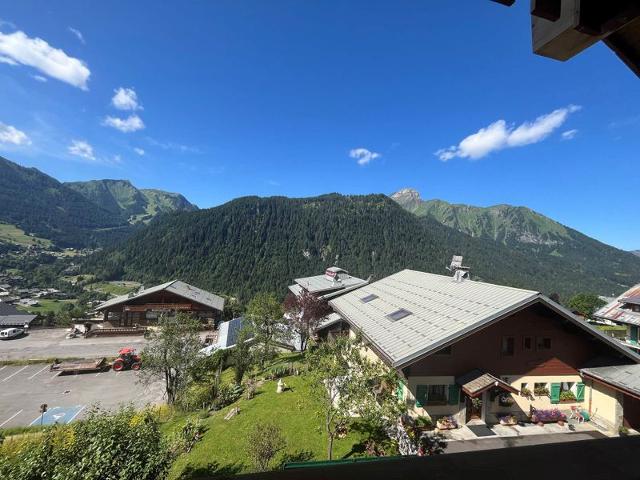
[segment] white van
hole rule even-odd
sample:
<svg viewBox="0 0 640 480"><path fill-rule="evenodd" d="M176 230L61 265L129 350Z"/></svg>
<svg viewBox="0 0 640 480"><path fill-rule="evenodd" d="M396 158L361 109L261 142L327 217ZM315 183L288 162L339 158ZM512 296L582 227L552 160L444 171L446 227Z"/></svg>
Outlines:
<svg viewBox="0 0 640 480"><path fill-rule="evenodd" d="M24 332L24 330L19 328L8 328L10 329L5 329L1 331L0 332L0 340L7 340L15 338L21 336Z"/></svg>

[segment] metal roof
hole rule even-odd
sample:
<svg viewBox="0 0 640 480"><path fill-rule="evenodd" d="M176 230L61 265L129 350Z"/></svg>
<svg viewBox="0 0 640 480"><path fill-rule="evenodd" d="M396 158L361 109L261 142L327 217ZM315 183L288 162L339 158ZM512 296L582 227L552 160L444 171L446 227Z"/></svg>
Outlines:
<svg viewBox="0 0 640 480"><path fill-rule="evenodd" d="M169 282L142 290L133 294L119 296L109 300L99 305L96 310L100 311L110 307L116 306L141 297L164 290L217 310L222 311L224 307L224 298L178 280L174 280Z"/></svg>
<svg viewBox="0 0 640 480"><path fill-rule="evenodd" d="M9 327L22 326L30 324L38 315L24 314L19 314L17 315L8 315L0 316L0 327Z"/></svg>
<svg viewBox="0 0 640 480"><path fill-rule="evenodd" d="M610 366L591 368L586 368L579 370L583 373L598 380L602 381L611 385L629 392L632 394L640 397L640 364L633 364L631 365Z"/></svg>
<svg viewBox="0 0 640 480"><path fill-rule="evenodd" d="M540 301L561 315L635 361L640 361L640 357L618 343L577 318L561 306L534 291L468 280L457 282L451 277L410 270L404 270L329 301L330 305L347 321L362 333L393 367L402 367L430 354L491 322ZM412 313L396 322L386 316L402 307ZM373 293L379 297L366 303L361 299Z"/></svg>
<svg viewBox="0 0 640 480"><path fill-rule="evenodd" d="M605 320L635 325L640 325L640 313L634 312L628 309L624 309L622 308L625 303L624 299L636 297L640 297L640 284L636 284L617 298L595 312L594 317Z"/></svg>
<svg viewBox="0 0 640 480"><path fill-rule="evenodd" d="M342 317L338 314L334 312L328 315L321 320L315 330L317 331L325 328L341 321L342 321Z"/></svg>
<svg viewBox="0 0 640 480"><path fill-rule="evenodd" d="M339 280L335 280L329 279L325 274L313 276L294 279L297 284L306 290L312 293L317 293L342 289L351 287L366 283L367 281L350 275L341 275ZM293 285L288 288L291 290ZM343 270L342 273L346 273Z"/></svg>

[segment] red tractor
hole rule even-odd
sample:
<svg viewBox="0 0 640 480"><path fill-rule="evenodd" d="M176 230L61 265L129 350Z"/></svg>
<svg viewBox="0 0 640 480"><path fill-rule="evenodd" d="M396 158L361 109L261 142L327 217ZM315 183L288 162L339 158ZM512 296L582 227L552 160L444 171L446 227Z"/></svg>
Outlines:
<svg viewBox="0 0 640 480"><path fill-rule="evenodd" d="M141 367L141 357L137 355L135 349L128 347L120 349L118 353L118 358L113 362L112 367L114 371L118 372L126 369L139 370Z"/></svg>

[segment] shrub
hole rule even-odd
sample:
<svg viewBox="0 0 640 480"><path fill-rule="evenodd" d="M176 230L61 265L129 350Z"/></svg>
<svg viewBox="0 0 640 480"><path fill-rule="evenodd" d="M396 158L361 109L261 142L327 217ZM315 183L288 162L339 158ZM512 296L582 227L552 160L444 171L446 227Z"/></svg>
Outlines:
<svg viewBox="0 0 640 480"><path fill-rule="evenodd" d="M137 412L130 406L113 413L100 410L96 408L92 409L85 420L66 425L57 425L45 428L42 432L28 439L13 453L7 451L5 447L0 448L0 478L19 480L44 479L87 480L117 479L122 480L155 480L164 478L171 461L167 445L160 431L157 417L149 410Z"/></svg>
<svg viewBox="0 0 640 480"><path fill-rule="evenodd" d="M175 454L182 453L189 453L193 447L201 438L204 433L205 429L200 420L201 419L189 418L182 427L175 437L173 442L172 449Z"/></svg>
<svg viewBox="0 0 640 480"><path fill-rule="evenodd" d="M269 423L257 423L249 433L247 440L247 452L256 470L261 471L266 471L273 460L280 451L284 450L286 446L286 442L279 426Z"/></svg>
<svg viewBox="0 0 640 480"><path fill-rule="evenodd" d="M433 427L433 422L431 418L426 416L418 416L415 420L415 426L420 429L429 429Z"/></svg>
<svg viewBox="0 0 640 480"><path fill-rule="evenodd" d="M212 406L214 410L218 410L224 407L233 403L240 398L243 392L243 389L241 385L233 384L224 384L219 387L218 392L218 396L214 401Z"/></svg>

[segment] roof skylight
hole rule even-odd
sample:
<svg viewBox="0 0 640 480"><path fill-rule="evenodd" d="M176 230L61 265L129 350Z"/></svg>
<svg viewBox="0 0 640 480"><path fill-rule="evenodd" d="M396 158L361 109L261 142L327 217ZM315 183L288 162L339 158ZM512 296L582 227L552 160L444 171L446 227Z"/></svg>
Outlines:
<svg viewBox="0 0 640 480"><path fill-rule="evenodd" d="M385 316L393 321L397 321L410 315L411 315L411 312L403 308L401 308Z"/></svg>
<svg viewBox="0 0 640 480"><path fill-rule="evenodd" d="M360 299L364 303L368 303L380 297L374 294L370 294Z"/></svg>

